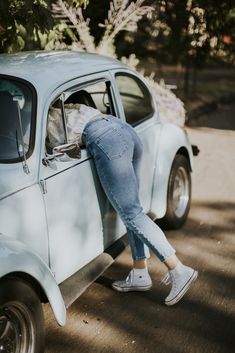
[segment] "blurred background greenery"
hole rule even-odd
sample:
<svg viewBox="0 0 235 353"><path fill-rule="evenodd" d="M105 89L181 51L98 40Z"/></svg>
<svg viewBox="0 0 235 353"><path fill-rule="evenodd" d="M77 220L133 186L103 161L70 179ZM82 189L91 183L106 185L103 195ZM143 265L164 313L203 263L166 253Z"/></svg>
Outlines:
<svg viewBox="0 0 235 353"><path fill-rule="evenodd" d="M59 49L68 49L94 52L119 58L130 65L144 71L146 75L164 79L169 85L177 85L177 93L187 103L188 98L203 95L203 99L217 98L233 93L235 80L234 70L235 58L235 0L140 0L112 0L0 0L0 52L7 53L40 49L54 50Z"/></svg>

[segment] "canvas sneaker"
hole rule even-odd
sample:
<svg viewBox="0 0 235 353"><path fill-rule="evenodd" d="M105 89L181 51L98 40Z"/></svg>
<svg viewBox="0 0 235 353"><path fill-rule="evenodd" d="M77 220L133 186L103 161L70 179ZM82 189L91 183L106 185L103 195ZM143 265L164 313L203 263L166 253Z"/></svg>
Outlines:
<svg viewBox="0 0 235 353"><path fill-rule="evenodd" d="M139 291L145 291L149 290L152 286L152 281L147 270L148 269L142 270L136 269L132 269L125 280L117 281L113 282L112 285L113 289L120 292Z"/></svg>
<svg viewBox="0 0 235 353"><path fill-rule="evenodd" d="M180 262L179 262L174 270L169 270L163 277L161 281L161 282L167 285L171 283L173 285L172 286L171 290L169 294L165 299L165 303L168 307L169 306L176 304L186 293L192 284L197 278L198 274L199 273L190 267L184 265Z"/></svg>

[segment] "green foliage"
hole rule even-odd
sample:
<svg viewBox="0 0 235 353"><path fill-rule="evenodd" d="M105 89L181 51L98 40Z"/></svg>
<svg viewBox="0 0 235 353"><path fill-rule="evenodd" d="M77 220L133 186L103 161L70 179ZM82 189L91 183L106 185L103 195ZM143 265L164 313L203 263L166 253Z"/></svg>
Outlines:
<svg viewBox="0 0 235 353"><path fill-rule="evenodd" d="M30 49L35 47L38 39L38 31L40 30L45 31L54 24L49 11L50 0L5 0L0 3L0 24L1 28L0 37L0 51L12 52L24 49Z"/></svg>
<svg viewBox="0 0 235 353"><path fill-rule="evenodd" d="M235 63L235 4L233 0L223 1L218 1L208 0L207 5L205 9L206 21L208 26L208 30L210 37L214 39L214 44L212 54L214 57L218 57L229 63ZM200 0L201 7L204 1Z"/></svg>
<svg viewBox="0 0 235 353"><path fill-rule="evenodd" d="M68 47L74 49L105 53L109 55L128 56L134 53L139 57L148 57L155 61L172 64L180 63L184 66L202 68L210 57L218 58L233 64L235 60L235 6L233 0L166 0L101 0L63 0L0 0L0 52L10 52L43 48L50 49L63 49ZM57 4L62 10L62 18L51 15L51 6ZM146 16L142 16L141 11L154 6L153 17L150 21Z"/></svg>
<svg viewBox="0 0 235 353"><path fill-rule="evenodd" d="M81 7L82 6L86 7L88 5L89 1L90 0L68 0L65 2L67 2L69 6Z"/></svg>
<svg viewBox="0 0 235 353"><path fill-rule="evenodd" d="M138 32L131 34L129 33L120 35L116 44L120 55L135 52L139 58L146 58L146 56L153 61L166 64L176 64L180 63L184 66L188 65L199 68L204 66L210 58L218 58L227 62L233 63L235 57L234 53L235 35L235 5L234 1L222 0L163 0L146 0L146 4L151 4L155 7L154 16L151 22L144 19L139 22L138 28Z"/></svg>
<svg viewBox="0 0 235 353"><path fill-rule="evenodd" d="M41 49L41 37L45 39L45 35L55 24L50 10L53 0L0 0L0 52L14 52L22 50ZM68 0L68 4L78 7L82 5L86 6L88 4L88 0Z"/></svg>
<svg viewBox="0 0 235 353"><path fill-rule="evenodd" d="M91 52L116 57L116 39L120 33L136 33L139 21L143 18L150 18L154 9L150 6L145 4L148 2L144 0L136 0L132 1L124 0L103 1L101 6L99 0L94 0L87 10L83 11L75 6L71 6L63 0L57 0L52 9L54 18L60 20L60 24L55 26L53 30L49 33L48 37L44 36L42 40L45 49L62 49L66 48L74 50ZM185 120L185 111L182 102L166 87L164 83L158 84L154 79L153 75L144 77L152 88L159 105L159 110L161 117L164 121L170 121L182 126ZM130 66L135 70L139 61L134 53L130 53L129 57L122 57L121 60ZM85 18L84 13L91 16L91 22L89 17ZM100 29L98 36L96 32Z"/></svg>

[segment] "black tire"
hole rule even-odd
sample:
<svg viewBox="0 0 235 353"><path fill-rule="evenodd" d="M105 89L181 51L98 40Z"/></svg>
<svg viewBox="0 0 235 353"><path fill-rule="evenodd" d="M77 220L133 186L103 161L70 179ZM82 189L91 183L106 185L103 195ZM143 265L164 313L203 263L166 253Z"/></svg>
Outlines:
<svg viewBox="0 0 235 353"><path fill-rule="evenodd" d="M187 218L190 207L191 197L191 170L190 165L188 159L184 156L180 154L176 155L172 165L168 183L167 200L167 208L165 216L161 219L157 221L160 227L167 229L177 229L181 227L185 222Z"/></svg>
<svg viewBox="0 0 235 353"><path fill-rule="evenodd" d="M40 300L34 290L29 284L22 280L14 277L11 277L0 280L0 351L6 353L43 353L44 349L44 321L42 307Z"/></svg>

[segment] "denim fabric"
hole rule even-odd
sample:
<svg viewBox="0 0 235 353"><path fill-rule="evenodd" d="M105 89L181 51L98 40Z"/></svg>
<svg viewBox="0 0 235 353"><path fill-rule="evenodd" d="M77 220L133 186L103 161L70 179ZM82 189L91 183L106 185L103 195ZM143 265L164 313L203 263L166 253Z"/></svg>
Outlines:
<svg viewBox="0 0 235 353"><path fill-rule="evenodd" d="M106 194L111 203L120 216L126 227L133 258L135 260L145 259L147 254L145 245L151 249L158 257L162 261L164 261L176 252L169 243L161 229L144 213L139 200L139 181L140 167L142 152L142 145L140 140L134 129L129 124L121 122L118 118L107 115L103 115L89 122L85 127L82 138L84 143L93 157L99 179Z"/></svg>

